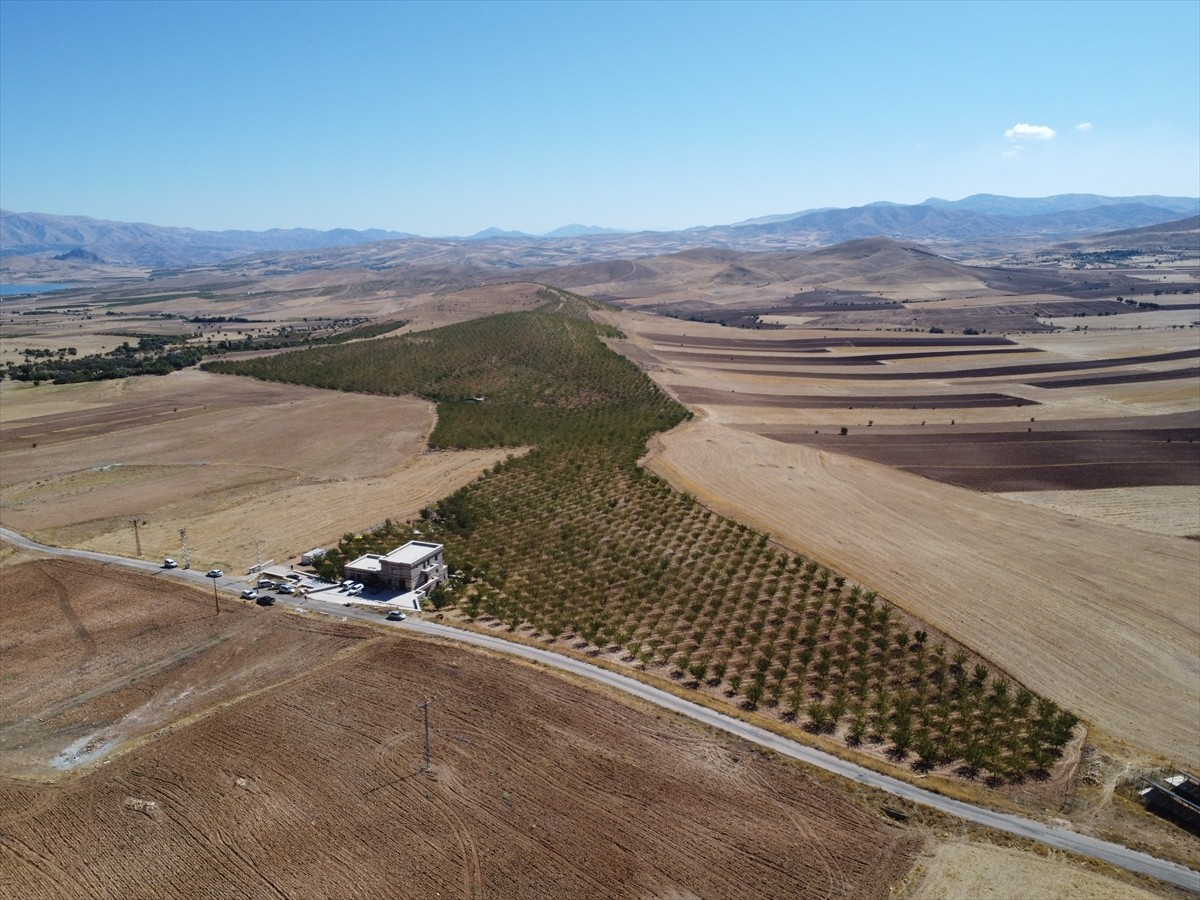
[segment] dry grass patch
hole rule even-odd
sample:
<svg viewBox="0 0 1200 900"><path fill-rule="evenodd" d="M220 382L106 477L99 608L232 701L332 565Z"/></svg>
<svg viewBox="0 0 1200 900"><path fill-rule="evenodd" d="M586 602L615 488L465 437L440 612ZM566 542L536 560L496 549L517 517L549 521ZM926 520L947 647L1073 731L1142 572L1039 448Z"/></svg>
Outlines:
<svg viewBox="0 0 1200 900"><path fill-rule="evenodd" d="M944 843L920 859L914 868L913 883L902 895L913 900L957 900L967 897L983 900L1008 900L1018 897L1028 900L1153 900L1161 895L1131 884L1131 879L1121 879L1089 869L1089 865L1061 855L1040 856L1014 849L983 844L952 841Z"/></svg>
<svg viewBox="0 0 1200 900"><path fill-rule="evenodd" d="M1193 486L1149 486L1151 487L1084 490L1014 492L998 495L1007 499L1049 509L1068 515L1161 535L1180 537L1200 535L1200 489Z"/></svg>
<svg viewBox="0 0 1200 900"><path fill-rule="evenodd" d="M403 313L409 324L399 333L427 330L500 313L532 310L544 304L547 298L537 292L545 290L541 284L518 282L468 288L447 292L421 295L408 301Z"/></svg>

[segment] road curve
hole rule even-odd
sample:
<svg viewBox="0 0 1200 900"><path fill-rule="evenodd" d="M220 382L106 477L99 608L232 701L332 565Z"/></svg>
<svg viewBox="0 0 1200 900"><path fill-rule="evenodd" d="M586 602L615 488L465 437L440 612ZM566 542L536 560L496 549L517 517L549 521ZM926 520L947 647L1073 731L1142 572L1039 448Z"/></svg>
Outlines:
<svg viewBox="0 0 1200 900"><path fill-rule="evenodd" d="M579 660L486 634L463 630L410 616L404 623L391 623L406 630L468 644L541 663L605 685L783 755L899 797L978 824L1076 854L1096 859L1200 893L1200 873L1131 848L1032 820L955 800L872 770L715 711L629 677ZM201 573L189 570L164 570L156 563L89 551L52 547L35 542L0 526L0 538L26 550L113 564L199 583L210 581ZM326 604L328 614L383 623L377 613L318 601L281 597L276 602L282 605L302 606L319 613ZM226 588L242 582L224 578Z"/></svg>

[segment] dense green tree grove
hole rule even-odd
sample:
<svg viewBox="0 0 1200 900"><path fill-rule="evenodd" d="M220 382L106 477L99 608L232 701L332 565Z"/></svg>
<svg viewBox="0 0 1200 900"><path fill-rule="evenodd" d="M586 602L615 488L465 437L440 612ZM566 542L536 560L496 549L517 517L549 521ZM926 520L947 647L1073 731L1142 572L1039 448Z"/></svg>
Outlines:
<svg viewBox="0 0 1200 900"><path fill-rule="evenodd" d="M110 352L78 356L75 348L65 348L60 352L26 350L23 363L7 363L5 373L14 381L51 382L60 384L121 378L143 374L162 375L198 363L203 355L200 349L186 345L186 338L181 336L147 336L139 336L136 346L124 341Z"/></svg>

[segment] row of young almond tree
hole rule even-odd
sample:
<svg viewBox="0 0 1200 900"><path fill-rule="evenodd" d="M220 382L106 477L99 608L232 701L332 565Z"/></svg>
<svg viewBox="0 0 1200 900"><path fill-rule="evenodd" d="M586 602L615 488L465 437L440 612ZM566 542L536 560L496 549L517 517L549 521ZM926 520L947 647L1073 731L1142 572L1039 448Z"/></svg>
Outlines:
<svg viewBox="0 0 1200 900"><path fill-rule="evenodd" d="M558 299L556 309L498 316L411 336L224 365L224 370L349 390L421 394L437 401L439 420L430 443L442 447L533 446L439 503L419 527L446 544L447 560L465 576L455 595L464 616L618 655L624 661L856 744L874 742L918 767L952 766L966 773L1013 779L1045 771L1059 755L1078 720L1055 704L996 674L981 659L831 570L771 544L767 536L713 513L636 465L649 436L676 424L688 415L627 360L605 347L580 302ZM372 533L345 536L324 562L332 570L363 552L389 549L413 531L389 522Z"/></svg>

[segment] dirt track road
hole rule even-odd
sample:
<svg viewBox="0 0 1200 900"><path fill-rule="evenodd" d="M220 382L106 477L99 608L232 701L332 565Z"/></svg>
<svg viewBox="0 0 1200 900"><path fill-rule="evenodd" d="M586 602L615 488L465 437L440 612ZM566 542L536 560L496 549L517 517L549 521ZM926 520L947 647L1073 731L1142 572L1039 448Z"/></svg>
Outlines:
<svg viewBox="0 0 1200 900"><path fill-rule="evenodd" d="M1200 892L1200 873L1127 847L1031 820L954 800L825 753L683 699L633 679L584 662L489 635L463 631L443 624L412 618L395 625L420 634L471 644L491 651L525 658L605 685L799 761L957 817L1062 850L1094 858L1191 890ZM209 580L200 572L162 569L153 563L98 553L45 546L29 540L8 529L0 528L0 538L24 549L54 555L88 559L202 583ZM329 614L379 623L380 619L376 613L329 604ZM323 611L316 603L279 598L280 605L303 606L315 612ZM224 579L227 589L233 579Z"/></svg>

